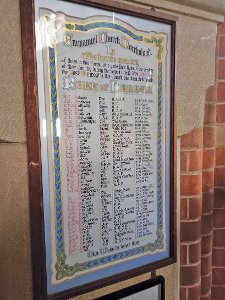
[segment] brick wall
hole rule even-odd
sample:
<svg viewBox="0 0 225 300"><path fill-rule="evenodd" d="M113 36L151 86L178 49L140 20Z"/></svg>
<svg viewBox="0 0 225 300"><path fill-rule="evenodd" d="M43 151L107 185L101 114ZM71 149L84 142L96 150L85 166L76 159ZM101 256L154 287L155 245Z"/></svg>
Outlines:
<svg viewBox="0 0 225 300"><path fill-rule="evenodd" d="M225 23L219 26L217 41L217 54L216 58L217 62L216 83L217 87L216 104L216 131L217 135L216 144L216 156L215 179L214 211L213 226L213 245L212 268L212 299L221 300L225 300Z"/></svg>
<svg viewBox="0 0 225 300"><path fill-rule="evenodd" d="M195 299L200 293L201 282L200 278L201 268L201 224L202 202L202 183L203 145L203 128L199 128L193 130L190 134L184 135L181 139L181 192L180 215L181 221L180 228L181 232L180 243L181 241L180 256L181 271L180 278L180 286L181 298L182 300L191 299Z"/></svg>
<svg viewBox="0 0 225 300"><path fill-rule="evenodd" d="M225 22L218 29L216 59L216 71L215 86L208 89L206 96L203 127L194 129L188 134L181 137L181 151L180 155L181 159L181 176L180 180L181 188L180 219L181 217L180 256L180 300L225 300Z"/></svg>
<svg viewBox="0 0 225 300"><path fill-rule="evenodd" d="M214 196L214 177L216 150L215 152L216 132L216 105L212 98L211 88L206 95L205 112L204 118L203 137L203 161L202 172L203 176L202 187L202 205L201 228L201 295L200 300L211 300L212 269L212 252L213 230L213 218Z"/></svg>

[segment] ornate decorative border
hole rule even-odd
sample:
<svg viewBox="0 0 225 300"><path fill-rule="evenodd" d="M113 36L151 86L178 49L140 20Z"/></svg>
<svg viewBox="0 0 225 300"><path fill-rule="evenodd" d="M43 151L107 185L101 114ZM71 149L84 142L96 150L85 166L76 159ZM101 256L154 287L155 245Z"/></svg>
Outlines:
<svg viewBox="0 0 225 300"><path fill-rule="evenodd" d="M145 37L141 35L138 35L134 33L130 30L123 26L118 24L104 21L105 22L97 21L99 22L95 22L86 24L71 23L73 22L61 24L60 28L64 28L70 31L80 31L87 32L91 30L104 28L105 29L111 29L119 31L129 36L136 41L143 42L147 44L154 44L155 42L155 46L158 47L158 60L161 61L163 50L163 37L152 36L150 37Z"/></svg>
<svg viewBox="0 0 225 300"><path fill-rule="evenodd" d="M56 233L56 246L57 262L55 266L57 272L56 279L60 280L66 277L71 277L76 273L85 270L105 264L121 259L148 252L153 252L157 250L163 249L164 244L163 225L162 198L162 172L161 168L162 152L162 128L161 124L162 120L162 60L163 45L162 47L163 37L158 38L154 36L146 38L147 37L136 35L129 30L122 26L114 23L102 22L97 22L84 25L78 25L66 24L64 28L68 30L74 30L86 31L98 28L106 28L115 29L127 34L134 39L139 41L143 41L146 43L155 43L155 45L158 49L158 124L158 168L157 172L158 188L157 196L158 200L157 221L157 238L154 243L150 243L146 245L101 258L92 260L81 264L77 264L70 266L66 264L66 257L64 248L63 225L62 199L61 190L60 154L60 140L56 133L56 121L58 117L57 94L55 50L55 47L48 47L50 86L51 94L52 133L52 145L54 152L55 195L56 221L55 227Z"/></svg>
<svg viewBox="0 0 225 300"><path fill-rule="evenodd" d="M84 25L82 24L78 24L66 23L65 25L66 29L78 31L82 31L86 32L94 29L98 29L102 28L107 29L112 29L117 30L126 34L132 38L137 41L143 41L143 36L139 35L137 35L125 27L118 24L104 21L103 22L99 21L101 22L97 22L89 23Z"/></svg>

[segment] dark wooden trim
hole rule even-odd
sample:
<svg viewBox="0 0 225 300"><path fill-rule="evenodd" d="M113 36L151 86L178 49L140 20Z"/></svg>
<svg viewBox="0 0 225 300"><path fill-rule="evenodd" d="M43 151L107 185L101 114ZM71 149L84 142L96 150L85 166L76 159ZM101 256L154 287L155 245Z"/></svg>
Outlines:
<svg viewBox="0 0 225 300"><path fill-rule="evenodd" d="M152 20L162 22L171 25L172 32L171 39L171 133L171 137L170 174L171 178L170 195L170 257L157 262L109 277L53 295L47 295L47 284L46 263L45 242L44 219L42 177L42 166L40 140L39 111L38 106L37 72L36 63L35 29L34 25L35 23L34 0L20 0L21 29L22 45L23 69L25 106L26 114L27 142L29 181L30 201L30 216L31 220L30 224L33 274L33 299L38 300L47 299L51 300L58 299L67 299L71 297L80 295L105 286L113 284L144 273L150 272L176 262L176 163L176 110L174 90L175 88L175 45L176 17L160 13L145 7L137 7L130 4L122 4L114 0L68 0L68 2L80 3L110 10Z"/></svg>
<svg viewBox="0 0 225 300"><path fill-rule="evenodd" d="M172 66L171 73L172 71L171 80L172 78L171 95L172 110L171 119L171 124L173 124L173 130L171 135L173 136L173 170L173 174L171 174L171 178L173 178L173 191L171 191L171 200L172 204L171 211L171 219L173 223L173 239L171 236L171 242L172 240L174 244L173 247L173 251L171 251L172 256L173 256L175 261L177 261L177 219L178 215L177 208L177 183L179 179L180 178L177 178L177 143L177 104L175 91L176 91L175 87L176 79L176 23L172 28ZM172 194L173 196L175 198L172 198Z"/></svg>
<svg viewBox="0 0 225 300"><path fill-rule="evenodd" d="M177 133L176 129L177 121L176 110L175 85L175 74L176 58L175 54L176 50L176 23L172 24L171 41L171 117L170 115L171 132L170 137L171 139L170 144L171 142L170 151L171 149L170 158L171 165L170 174L171 181L170 188L170 221L171 227L170 232L170 236L171 246L170 244L171 258L172 256L176 262L177 258Z"/></svg>
<svg viewBox="0 0 225 300"><path fill-rule="evenodd" d="M44 217L43 206L42 183L42 165L40 145L40 135L39 116L38 101L37 80L36 59L35 36L35 32L34 25L35 21L34 10L34 0L20 0L21 33L23 68L24 96L25 102L26 124L27 146L28 163L29 183L30 207L30 223L31 241L33 280L33 297L38 300L43 299L43 295L47 294L46 287L45 251L44 230Z"/></svg>

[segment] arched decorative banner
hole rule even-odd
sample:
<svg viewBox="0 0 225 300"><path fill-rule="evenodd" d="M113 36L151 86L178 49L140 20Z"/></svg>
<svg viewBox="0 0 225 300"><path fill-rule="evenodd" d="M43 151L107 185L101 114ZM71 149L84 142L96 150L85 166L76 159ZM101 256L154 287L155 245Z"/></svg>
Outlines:
<svg viewBox="0 0 225 300"><path fill-rule="evenodd" d="M175 157L174 76L175 18L148 9L127 5L125 9L121 9L121 3L112 1L47 1L43 0L29 1L21 1L21 16L26 113L27 119L28 152L30 183L31 217L31 233L33 260L34 299L54 299L76 295L155 269L174 262L176 241L175 220Z"/></svg>

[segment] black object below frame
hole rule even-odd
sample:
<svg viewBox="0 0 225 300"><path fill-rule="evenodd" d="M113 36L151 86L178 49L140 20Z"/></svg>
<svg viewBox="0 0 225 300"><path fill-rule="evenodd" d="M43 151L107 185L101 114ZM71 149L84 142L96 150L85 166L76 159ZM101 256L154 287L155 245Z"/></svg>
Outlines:
<svg viewBox="0 0 225 300"><path fill-rule="evenodd" d="M155 286L157 285L161 286L159 288L159 300L165 300L165 279L164 277L160 275L161 276L157 276L145 281L131 286L117 291L104 296L102 296L98 298L95 299L98 300L116 300L125 298L125 297L137 294L137 300L138 298L141 300L138 295L138 293L145 290ZM154 300L150 298L150 296L149 295L149 300Z"/></svg>

